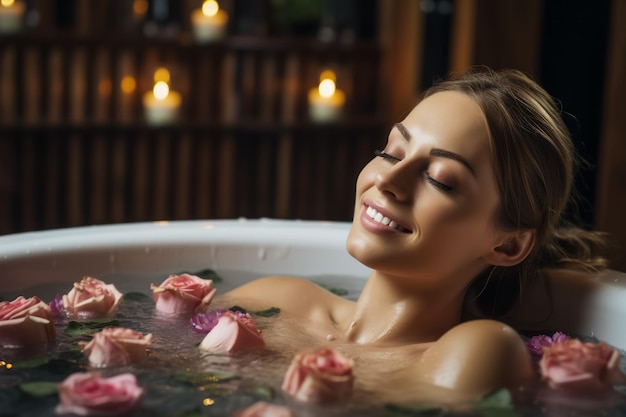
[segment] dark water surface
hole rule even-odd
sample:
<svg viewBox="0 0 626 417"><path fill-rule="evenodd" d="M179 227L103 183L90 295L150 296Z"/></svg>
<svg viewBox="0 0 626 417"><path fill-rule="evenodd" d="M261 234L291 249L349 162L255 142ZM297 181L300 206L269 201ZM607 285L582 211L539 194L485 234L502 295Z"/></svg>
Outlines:
<svg viewBox="0 0 626 417"><path fill-rule="evenodd" d="M613 417L626 416L626 407L623 403L624 395L617 390L613 396L602 398L582 398L578 396L559 396L555 392L528 387L513 393L519 402L514 408L498 405L471 411L455 412L412 404L391 404L385 389L385 370L364 377L379 381L380 390L357 388L351 402L345 405L317 406L295 403L283 396L280 386L293 352L269 350L231 355L212 355L202 351L197 347L204 336L193 331L188 322L189 317L163 315L155 311L149 288L150 281L159 284L164 278L133 280L118 277L97 277L109 282L114 282L119 290L127 294L116 315L118 326L153 334L153 343L146 362L128 367L98 370L106 377L126 372L134 373L144 390L144 399L132 416L192 417L197 416L227 416L260 400L289 405L296 416L387 416L391 417L412 416L527 416L576 417L599 416ZM25 393L21 384L32 382L60 382L72 373L90 371L86 359L76 346L79 340L89 340L89 336L75 337L64 334L69 319L56 321L57 339L55 343L45 347L13 349L0 348L0 392L0 416L53 416L58 400L57 395L33 396ZM363 280L325 277L311 278L353 300L358 296ZM219 294L254 277L250 275L231 271L219 271L225 282L216 284ZM68 292L67 284L51 284L34 289L27 296L37 295L48 303L58 293ZM270 338L275 317L255 317L255 324ZM2 294L6 300L12 299L19 294Z"/></svg>

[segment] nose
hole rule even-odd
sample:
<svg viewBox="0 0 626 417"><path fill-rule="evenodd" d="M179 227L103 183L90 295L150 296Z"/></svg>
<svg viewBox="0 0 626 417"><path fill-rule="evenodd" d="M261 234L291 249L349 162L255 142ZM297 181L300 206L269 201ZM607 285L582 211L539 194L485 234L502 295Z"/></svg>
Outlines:
<svg viewBox="0 0 626 417"><path fill-rule="evenodd" d="M375 185L382 193L387 195L400 202L410 202L413 197L418 175L411 168L411 166L406 159L398 162L392 166L378 172L375 178Z"/></svg>

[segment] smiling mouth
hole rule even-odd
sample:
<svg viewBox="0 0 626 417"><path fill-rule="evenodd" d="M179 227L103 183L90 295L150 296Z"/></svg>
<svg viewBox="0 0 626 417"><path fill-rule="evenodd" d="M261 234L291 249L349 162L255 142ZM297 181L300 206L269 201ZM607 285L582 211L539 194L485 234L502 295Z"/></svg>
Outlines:
<svg viewBox="0 0 626 417"><path fill-rule="evenodd" d="M406 227L401 226L394 221L383 215L371 206L367 206L366 211L367 216L373 220L384 225L397 230L404 233L410 233L410 230L405 228Z"/></svg>

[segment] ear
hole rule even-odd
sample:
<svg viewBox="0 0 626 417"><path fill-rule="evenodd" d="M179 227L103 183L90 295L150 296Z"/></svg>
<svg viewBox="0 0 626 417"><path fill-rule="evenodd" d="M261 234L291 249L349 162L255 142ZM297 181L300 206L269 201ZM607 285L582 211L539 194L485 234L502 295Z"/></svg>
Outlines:
<svg viewBox="0 0 626 417"><path fill-rule="evenodd" d="M534 247L535 243L536 234L535 230L526 229L509 232L505 232L501 242L491 250L488 254L483 257L488 264L496 266L513 266L522 262L530 253Z"/></svg>

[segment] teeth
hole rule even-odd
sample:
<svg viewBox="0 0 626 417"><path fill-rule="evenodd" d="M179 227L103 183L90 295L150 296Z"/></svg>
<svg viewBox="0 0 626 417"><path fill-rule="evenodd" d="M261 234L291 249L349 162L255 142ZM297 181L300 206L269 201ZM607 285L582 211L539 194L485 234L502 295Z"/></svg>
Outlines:
<svg viewBox="0 0 626 417"><path fill-rule="evenodd" d="M395 229L403 231L406 230L400 226L394 221L383 215L373 208L368 206L365 213L371 218L377 222Z"/></svg>

